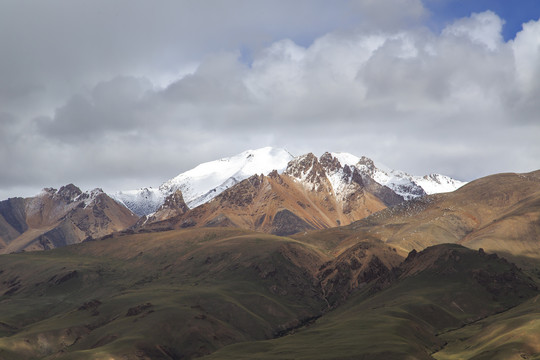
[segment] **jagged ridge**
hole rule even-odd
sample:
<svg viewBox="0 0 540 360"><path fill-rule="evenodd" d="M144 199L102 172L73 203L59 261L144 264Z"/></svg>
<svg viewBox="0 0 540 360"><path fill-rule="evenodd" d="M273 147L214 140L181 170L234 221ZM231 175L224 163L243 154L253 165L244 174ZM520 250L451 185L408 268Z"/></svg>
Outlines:
<svg viewBox="0 0 540 360"><path fill-rule="evenodd" d="M424 176L413 176L399 170L393 170L381 165L377 167L373 161L365 156L360 158L348 153L325 153L319 159L312 153L295 157L283 149L267 147L256 150L249 150L231 157L204 163L165 182L158 189L148 188L137 190L122 191L110 196L115 199L140 216L151 214L158 210L168 196L180 190L188 207L192 209L209 201L248 177L261 174L266 175L275 170L280 174L284 173L304 183L319 186L311 181L324 173L331 183L333 192L339 196L342 192L349 193L346 189L353 176L360 176L366 185L374 187L381 184L408 201L428 194L453 191L466 183L438 174L432 174ZM385 189L380 195L392 203L393 194ZM314 169L309 166L317 159L319 164ZM292 166L289 162L293 160L296 165Z"/></svg>

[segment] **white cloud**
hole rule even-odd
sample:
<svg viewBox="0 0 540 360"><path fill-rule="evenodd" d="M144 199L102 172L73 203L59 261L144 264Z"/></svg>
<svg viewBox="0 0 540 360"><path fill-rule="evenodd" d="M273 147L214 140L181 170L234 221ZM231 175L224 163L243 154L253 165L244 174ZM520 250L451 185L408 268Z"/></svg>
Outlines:
<svg viewBox="0 0 540 360"><path fill-rule="evenodd" d="M538 21L532 21L523 25L522 31L517 34L515 40L511 42L511 45L514 53L516 72L517 78L521 87L521 91L525 94L532 91L540 86L539 82L540 76L540 20Z"/></svg>
<svg viewBox="0 0 540 360"><path fill-rule="evenodd" d="M420 0L341 1L333 7L324 2L265 3L266 14L250 2L234 2L243 10L239 14L217 1L222 17L208 14L205 25L176 12L187 24L159 23L138 13L137 19L147 19L147 29L136 29L138 22L125 24L127 29L113 30L112 14L107 13L103 20L110 35L129 40L118 49L111 49L111 61L104 59L105 49L97 45L105 30L92 37L88 48L67 63L67 74L74 74L74 86L55 93L62 101L37 118L24 115L9 97L0 97L8 105L0 116L0 162L11 171L0 178L4 189L21 185L58 186L73 180L82 187L101 186L113 191L132 186L154 185L201 162L267 145L286 147L294 153L333 151L345 151L372 156L394 167L420 174L434 170L465 179L502 171L522 171L538 167L540 152L537 139L540 127L536 120L540 90L540 21L527 23L513 42L503 42L501 35L503 20L490 11L455 21L438 34L419 25L426 14ZM46 83L49 78L56 89L65 77L59 75L65 62L49 58L52 74L46 65L26 78ZM272 25L281 9L291 10L278 23L295 36L265 35L264 27ZM324 10L331 20L345 19L346 26L334 31L321 30L338 26L313 15ZM208 5L189 2L197 14L208 10ZM75 49L76 39L53 32ZM171 2L159 12L167 20L166 8L179 10ZM9 83L26 88L11 75ZM353 20L371 18L353 27ZM28 84L29 90L48 92ZM0 74L8 72L3 66L0 59ZM146 8L142 1L132 9ZM20 96L0 86L14 97ZM243 19L254 11L254 18ZM304 13L314 18L302 19ZM244 35L251 27L257 30ZM28 60L35 67L38 61Z"/></svg>
<svg viewBox="0 0 540 360"><path fill-rule="evenodd" d="M461 19L444 29L443 34L447 36L463 37L468 39L473 42L484 45L491 50L496 50L503 42L503 38L501 33L504 22L501 18L491 11L487 11L482 13L473 13L470 18L465 18Z"/></svg>

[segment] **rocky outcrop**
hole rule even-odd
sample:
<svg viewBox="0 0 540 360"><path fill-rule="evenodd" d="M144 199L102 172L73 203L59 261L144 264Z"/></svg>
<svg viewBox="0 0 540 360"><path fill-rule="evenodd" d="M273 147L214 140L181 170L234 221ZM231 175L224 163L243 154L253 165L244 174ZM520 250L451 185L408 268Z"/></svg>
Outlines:
<svg viewBox="0 0 540 360"><path fill-rule="evenodd" d="M225 205L229 205L241 208L252 204L256 196L260 191L264 181L265 175L254 175L239 183L230 189L223 192L218 198L219 203Z"/></svg>
<svg viewBox="0 0 540 360"><path fill-rule="evenodd" d="M527 298L537 294L538 290L536 283L514 264L494 253L488 254L481 249L475 251L457 244L442 244L427 248L419 252L413 249L408 255L404 262L390 274L382 277L378 280L382 287L386 287L395 282L414 277L436 278L440 281L457 277L475 283L492 295L494 300L511 303L516 302L520 299Z"/></svg>
<svg viewBox="0 0 540 360"><path fill-rule="evenodd" d="M328 302L329 306L333 307L344 302L352 293L361 289L369 284L389 275L392 271L392 269L396 267L402 262L403 258L397 254L395 250L386 245L376 241L364 241L354 245L343 252L333 260L322 265L319 270L318 277L321 288Z"/></svg>
<svg viewBox="0 0 540 360"><path fill-rule="evenodd" d="M289 162L287 167L283 174L291 177L295 179L306 187L313 191L323 191L328 190L328 182L325 169L314 154L310 153L300 156Z"/></svg>
<svg viewBox="0 0 540 360"><path fill-rule="evenodd" d="M321 165L327 173L332 173L337 171L342 168L342 166L337 158L332 156L329 152L325 152L320 158L319 161Z"/></svg>

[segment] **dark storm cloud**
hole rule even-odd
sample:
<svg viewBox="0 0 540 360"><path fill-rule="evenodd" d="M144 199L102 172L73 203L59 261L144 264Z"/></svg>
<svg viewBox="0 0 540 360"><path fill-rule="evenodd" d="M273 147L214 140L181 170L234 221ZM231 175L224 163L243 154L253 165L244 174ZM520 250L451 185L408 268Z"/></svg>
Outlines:
<svg viewBox="0 0 540 360"><path fill-rule="evenodd" d="M2 167L11 169L0 176L0 198L19 193L25 186L32 189L74 182L84 188L100 186L109 191L157 184L201 162L268 145L285 147L297 155L305 152L342 151L371 156L387 165L420 174L432 171L445 173L466 180L498 171L525 171L540 167L538 103L540 92L540 22L531 22L511 41L504 41L501 35L503 19L489 11L449 23L440 33L422 26L429 14L418 0L290 1L107 1L79 2L56 0L37 2L7 0L0 5L0 59L0 159Z"/></svg>

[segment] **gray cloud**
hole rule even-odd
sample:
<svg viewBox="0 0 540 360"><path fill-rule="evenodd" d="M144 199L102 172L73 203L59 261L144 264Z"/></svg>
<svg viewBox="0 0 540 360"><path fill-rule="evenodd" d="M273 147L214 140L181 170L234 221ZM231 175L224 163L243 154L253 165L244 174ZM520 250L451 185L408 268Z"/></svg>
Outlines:
<svg viewBox="0 0 540 360"><path fill-rule="evenodd" d="M57 0L29 8L29 1L9 1L2 5L0 25L21 36L19 41L0 30L0 45L12 50L0 59L0 91L0 165L7 170L0 175L0 199L18 194L29 195L38 188L74 182L84 188L99 186L111 191L142 186L155 185L199 163L266 145L285 147L294 153L340 151L370 156L390 166L419 174L438 171L466 180L500 171L525 171L539 168L540 148L537 98L540 94L540 21L528 23L514 41L504 42L501 36L502 19L490 11L451 23L439 34L422 26L428 15L419 0L406 0L322 2L208 1L162 2L160 6L141 1L93 2L77 7L70 2ZM34 20L27 28L15 21L23 15Z"/></svg>
<svg viewBox="0 0 540 360"><path fill-rule="evenodd" d="M67 142L78 141L82 139L91 140L109 131L116 132L128 132L139 127L146 110L147 96L151 95L152 84L148 80L124 76L115 78L109 81L97 83L89 96L75 95L64 105L56 110L53 117L40 117L35 120L41 133L47 137L60 139Z"/></svg>
<svg viewBox="0 0 540 360"><path fill-rule="evenodd" d="M120 75L149 75L166 78L174 76L183 69L186 63L197 62L208 53L234 50L242 48L249 52L281 38L292 37L300 41L307 41L342 24L346 26L356 23L364 15L351 11L350 1L338 1L331 4L323 0L277 1L256 1L234 0L225 2L217 0L199 1L177 0L162 0L158 4L141 0L75 2L67 0L51 0L46 2L26 0L7 0L2 2L0 14L0 43L2 50L0 61L0 93L5 101L1 104L20 111L28 104L44 97L46 101L59 101L86 86Z"/></svg>

